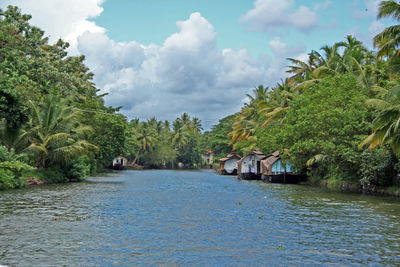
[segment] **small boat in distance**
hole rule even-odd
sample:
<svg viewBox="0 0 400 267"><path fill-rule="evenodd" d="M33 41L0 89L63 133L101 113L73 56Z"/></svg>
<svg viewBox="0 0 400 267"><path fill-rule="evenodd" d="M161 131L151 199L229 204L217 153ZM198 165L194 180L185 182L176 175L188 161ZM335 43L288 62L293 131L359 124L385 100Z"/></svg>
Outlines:
<svg viewBox="0 0 400 267"><path fill-rule="evenodd" d="M125 158L121 156L120 157L114 158L112 164L112 168L115 170L124 170L128 162L129 161Z"/></svg>

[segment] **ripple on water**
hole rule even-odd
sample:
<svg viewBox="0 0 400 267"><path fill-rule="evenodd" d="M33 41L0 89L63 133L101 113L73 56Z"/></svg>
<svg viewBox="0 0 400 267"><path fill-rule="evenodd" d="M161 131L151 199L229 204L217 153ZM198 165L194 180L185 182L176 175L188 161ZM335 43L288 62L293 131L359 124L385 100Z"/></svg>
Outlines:
<svg viewBox="0 0 400 267"><path fill-rule="evenodd" d="M125 171L92 178L85 183L43 186L0 193L0 264L23 266L42 265L121 266L144 265L247 265L251 266L258 265L395 265L399 263L400 239L400 202L389 198L370 197L348 194L327 193L316 189L302 186L267 184L256 182L239 181L235 177L219 176L212 172L196 171Z"/></svg>

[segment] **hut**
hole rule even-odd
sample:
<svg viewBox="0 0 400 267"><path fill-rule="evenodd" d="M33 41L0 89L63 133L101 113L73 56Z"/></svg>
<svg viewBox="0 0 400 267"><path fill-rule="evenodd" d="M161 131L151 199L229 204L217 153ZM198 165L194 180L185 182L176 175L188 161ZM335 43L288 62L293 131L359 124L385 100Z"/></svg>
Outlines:
<svg viewBox="0 0 400 267"><path fill-rule="evenodd" d="M236 175L237 173L238 165L238 161L242 158L235 152L233 152L229 154L224 158L222 158L218 161L220 161L220 165L219 170L221 174L226 175Z"/></svg>
<svg viewBox="0 0 400 267"><path fill-rule="evenodd" d="M238 178L240 179L251 180L261 180L261 160L265 158L265 156L261 151L255 150L254 150L240 160L238 162Z"/></svg>
<svg viewBox="0 0 400 267"><path fill-rule="evenodd" d="M298 183L301 177L293 172L293 169L289 161L283 162L280 156L281 153L279 151L275 151L275 152L269 155L262 160L261 163L262 180L266 182L277 183Z"/></svg>
<svg viewBox="0 0 400 267"><path fill-rule="evenodd" d="M202 157L206 165L211 169L213 167L214 157L213 151L210 149L208 149L204 152L206 153L202 155Z"/></svg>
<svg viewBox="0 0 400 267"><path fill-rule="evenodd" d="M121 156L119 157L114 158L112 164L112 168L116 170L121 170L125 169L126 165L127 167L128 162L129 161L125 158Z"/></svg>

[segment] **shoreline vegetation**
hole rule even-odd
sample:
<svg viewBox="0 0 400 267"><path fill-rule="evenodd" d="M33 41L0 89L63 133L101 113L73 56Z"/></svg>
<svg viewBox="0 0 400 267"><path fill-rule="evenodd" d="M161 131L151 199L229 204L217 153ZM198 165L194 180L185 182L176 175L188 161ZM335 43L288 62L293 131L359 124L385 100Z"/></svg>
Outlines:
<svg viewBox="0 0 400 267"><path fill-rule="evenodd" d="M242 156L255 149L268 153L278 150L283 152L282 160L288 159L300 174L308 176L307 185L325 187L329 189L362 193L400 196L400 38L400 25L395 25L384 30L373 39L376 50L370 50L353 36L346 36L344 40L309 52L306 61L288 57L288 77L270 88L261 85L255 88L240 111L222 119L208 131L204 131L200 120L185 112L173 121L160 121L153 117L145 121L134 119L130 120L119 112L121 107L110 107L104 105L104 96L93 82L94 75L84 63L85 56L70 56L67 51L69 44L61 40L51 45L43 31L29 23L31 16L22 14L18 7L10 6L5 10L0 10L0 190L18 188L31 184L76 182L111 167L114 157L124 157L134 165L141 166L145 169L190 169L208 165L210 158L204 157L205 153L212 154L214 163L234 150ZM391 17L399 21L400 5L394 1L381 1L378 18Z"/></svg>

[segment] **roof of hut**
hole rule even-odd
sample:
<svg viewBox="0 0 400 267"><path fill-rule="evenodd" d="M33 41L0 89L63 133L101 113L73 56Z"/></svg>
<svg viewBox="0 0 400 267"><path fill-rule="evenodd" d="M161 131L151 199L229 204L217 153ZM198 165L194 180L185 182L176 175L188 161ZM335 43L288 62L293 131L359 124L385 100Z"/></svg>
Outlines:
<svg viewBox="0 0 400 267"><path fill-rule="evenodd" d="M246 157L251 155L255 155L260 159L262 160L263 159L266 157L264 153L258 150L254 150L252 151L245 156L241 158L239 162L240 162L240 165Z"/></svg>
<svg viewBox="0 0 400 267"><path fill-rule="evenodd" d="M275 162L280 159L280 152L278 151L276 151L270 154L264 159L262 160L262 164L271 165Z"/></svg>
<svg viewBox="0 0 400 267"><path fill-rule="evenodd" d="M272 170L271 169L273 164L280 159L280 153L279 151L275 151L264 158L261 162L262 173L264 174L268 174L267 173Z"/></svg>
<svg viewBox="0 0 400 267"><path fill-rule="evenodd" d="M220 162L226 162L228 160L236 158L237 159L241 159L241 157L235 152L233 152L229 154L225 157L220 159Z"/></svg>

